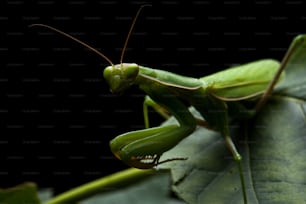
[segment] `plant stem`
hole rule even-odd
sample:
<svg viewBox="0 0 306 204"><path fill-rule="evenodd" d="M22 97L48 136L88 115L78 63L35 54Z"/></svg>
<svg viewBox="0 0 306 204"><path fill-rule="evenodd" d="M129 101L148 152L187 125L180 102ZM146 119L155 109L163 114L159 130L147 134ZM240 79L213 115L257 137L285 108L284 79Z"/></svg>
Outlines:
<svg viewBox="0 0 306 204"><path fill-rule="evenodd" d="M61 204L65 203L66 204L76 202L101 192L118 187L118 188L136 181L157 173L156 169L143 170L131 168L126 170L125 170L112 174L82 185L67 191L45 202L44 204Z"/></svg>

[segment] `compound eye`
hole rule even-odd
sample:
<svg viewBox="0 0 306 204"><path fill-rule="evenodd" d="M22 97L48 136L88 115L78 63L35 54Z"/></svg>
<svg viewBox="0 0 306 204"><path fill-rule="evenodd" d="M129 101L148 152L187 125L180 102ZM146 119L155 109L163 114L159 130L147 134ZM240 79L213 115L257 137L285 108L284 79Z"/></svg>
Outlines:
<svg viewBox="0 0 306 204"><path fill-rule="evenodd" d="M126 67L125 71L125 75L127 79L135 79L137 76L139 72L139 68L136 64L132 64L134 65L131 65L127 67Z"/></svg>

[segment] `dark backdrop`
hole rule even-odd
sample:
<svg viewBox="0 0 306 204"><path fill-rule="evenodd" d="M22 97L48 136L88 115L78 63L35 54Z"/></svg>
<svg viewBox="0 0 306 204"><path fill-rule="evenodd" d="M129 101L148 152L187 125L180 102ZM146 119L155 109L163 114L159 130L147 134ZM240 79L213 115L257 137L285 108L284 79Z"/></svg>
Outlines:
<svg viewBox="0 0 306 204"><path fill-rule="evenodd" d="M0 102L0 125L1 129L0 142L0 187L8 187L27 181L37 182L40 187L53 187L59 192L127 167L112 156L107 143L118 134L143 128L142 103L144 94L135 87L129 90L121 96L112 96L103 78L103 68L108 65L105 60L72 41L49 30L39 27L27 27L33 23L44 23L69 33L100 50L115 63L119 62L122 47L133 18L143 1L97 1L73 0L69 1L53 0L30 1L18 0L1 1L0 11ZM272 58L281 59L294 35L305 32L306 24L305 5L300 1L278 1L277 5L270 1L253 1L249 4L242 1L227 1L216 3L212 1L170 1L153 2L151 7L147 7L141 12L125 53L124 62L133 62L153 68L163 69L189 76L200 77L233 65L263 58ZM153 113L153 126L158 124L163 120Z"/></svg>

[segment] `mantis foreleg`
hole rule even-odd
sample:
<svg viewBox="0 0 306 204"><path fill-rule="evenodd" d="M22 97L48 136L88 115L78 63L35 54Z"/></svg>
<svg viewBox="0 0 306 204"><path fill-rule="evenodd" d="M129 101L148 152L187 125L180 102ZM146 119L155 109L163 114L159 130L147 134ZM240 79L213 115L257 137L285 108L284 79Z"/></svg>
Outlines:
<svg viewBox="0 0 306 204"><path fill-rule="evenodd" d="M115 156L130 165L139 168L151 168L161 163L174 160L182 160L186 158L172 158L168 160L159 162L159 157L166 151L173 147L184 138L193 132L196 127L196 122L193 116L182 102L165 90L161 90L157 99L159 104L175 116L179 124L177 125L170 125L129 132L116 137L116 138L109 143ZM146 100L153 102L150 98ZM150 94L154 96L154 92Z"/></svg>

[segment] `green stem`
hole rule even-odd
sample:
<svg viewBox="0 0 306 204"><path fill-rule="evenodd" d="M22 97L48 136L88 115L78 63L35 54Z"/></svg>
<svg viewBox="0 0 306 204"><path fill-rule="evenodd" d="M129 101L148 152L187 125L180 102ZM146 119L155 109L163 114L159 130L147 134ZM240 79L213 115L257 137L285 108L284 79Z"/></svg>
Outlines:
<svg viewBox="0 0 306 204"><path fill-rule="evenodd" d="M156 170L153 169L145 170L130 168L131 169L124 170L110 175L96 180L82 185L65 192L45 202L44 204L63 204L72 203L84 199L93 195L110 189L111 188L118 187L118 188L131 183L149 176L150 175L156 174Z"/></svg>

